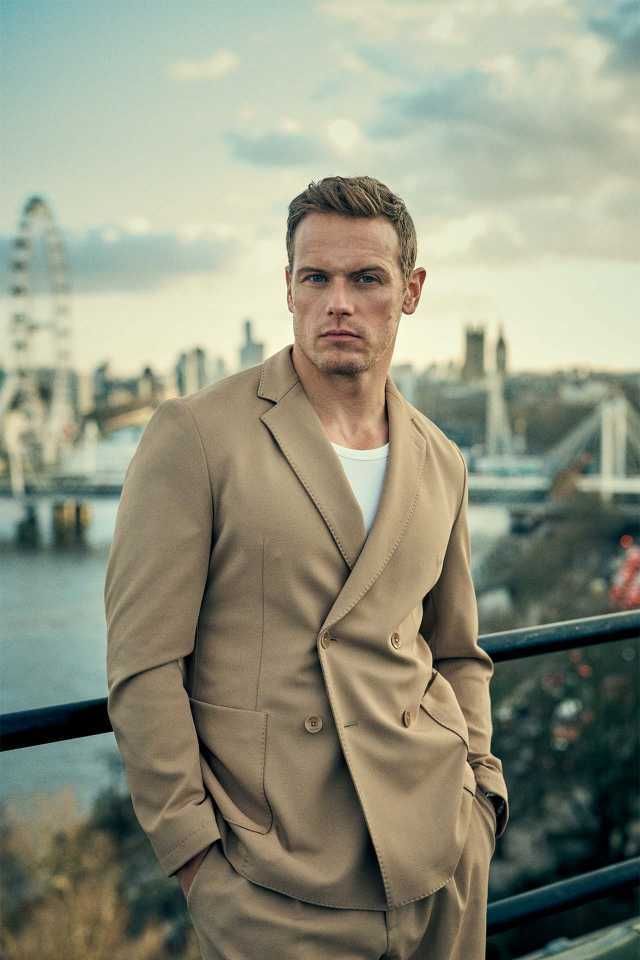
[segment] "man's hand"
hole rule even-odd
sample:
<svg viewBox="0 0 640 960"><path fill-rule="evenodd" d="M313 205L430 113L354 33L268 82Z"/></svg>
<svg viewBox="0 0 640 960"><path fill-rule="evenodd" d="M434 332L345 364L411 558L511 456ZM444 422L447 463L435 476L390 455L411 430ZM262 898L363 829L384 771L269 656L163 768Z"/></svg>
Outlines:
<svg viewBox="0 0 640 960"><path fill-rule="evenodd" d="M200 851L193 857L189 860L177 871L177 874L185 899L187 895L194 877L201 863L212 844Z"/></svg>

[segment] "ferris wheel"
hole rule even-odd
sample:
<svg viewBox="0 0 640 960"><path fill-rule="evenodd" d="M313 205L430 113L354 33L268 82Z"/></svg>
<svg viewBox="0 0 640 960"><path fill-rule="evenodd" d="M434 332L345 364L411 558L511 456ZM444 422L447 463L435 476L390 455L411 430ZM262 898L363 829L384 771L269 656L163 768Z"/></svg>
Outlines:
<svg viewBox="0 0 640 960"><path fill-rule="evenodd" d="M0 394L0 424L8 457L13 493L23 492L25 472L36 475L55 464L62 448L74 438L75 428L70 389L71 337L70 314L70 289L67 264L61 235L48 203L41 196L31 196L24 205L9 256L9 288L11 308L9 323L9 359L7 375ZM49 367L49 384L43 382L38 372ZM36 317L35 300L39 302L42 317ZM36 267L40 267L40 275L36 276Z"/></svg>

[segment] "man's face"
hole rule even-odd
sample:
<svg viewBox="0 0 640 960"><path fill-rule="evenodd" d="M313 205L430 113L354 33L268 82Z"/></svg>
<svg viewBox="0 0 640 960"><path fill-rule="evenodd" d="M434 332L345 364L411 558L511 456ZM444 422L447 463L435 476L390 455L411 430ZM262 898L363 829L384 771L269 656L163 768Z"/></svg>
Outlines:
<svg viewBox="0 0 640 960"><path fill-rule="evenodd" d="M419 298L421 279L412 279L407 289L404 285L399 263L399 239L391 223L385 218L352 218L333 213L312 212L303 218L296 230L293 269L285 268L288 307L293 316L294 337L299 350L322 372L352 376L372 368L382 357L391 359L401 312L413 313ZM413 271L421 275L424 281L424 271Z"/></svg>

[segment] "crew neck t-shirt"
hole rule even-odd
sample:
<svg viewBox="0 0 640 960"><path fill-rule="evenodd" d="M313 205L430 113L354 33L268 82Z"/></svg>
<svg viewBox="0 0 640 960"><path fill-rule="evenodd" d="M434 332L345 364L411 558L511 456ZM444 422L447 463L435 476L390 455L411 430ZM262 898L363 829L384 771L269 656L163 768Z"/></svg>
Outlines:
<svg viewBox="0 0 640 960"><path fill-rule="evenodd" d="M332 442L333 447L350 482L355 496L361 508L367 534L371 528L378 506L383 487L389 449L389 443L379 447L368 449L358 449L345 447Z"/></svg>

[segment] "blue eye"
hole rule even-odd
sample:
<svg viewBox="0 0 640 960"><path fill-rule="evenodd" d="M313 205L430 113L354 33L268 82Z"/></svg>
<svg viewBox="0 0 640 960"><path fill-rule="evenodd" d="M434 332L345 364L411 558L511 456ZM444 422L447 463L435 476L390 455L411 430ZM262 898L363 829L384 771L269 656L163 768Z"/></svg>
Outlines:
<svg viewBox="0 0 640 960"><path fill-rule="evenodd" d="M364 274L357 277L358 281L366 279L376 282L378 278L376 276L368 274ZM325 276L322 274L316 273L308 275L305 279L313 280L315 278L320 277L321 279L325 279ZM364 285L369 285L368 283Z"/></svg>

